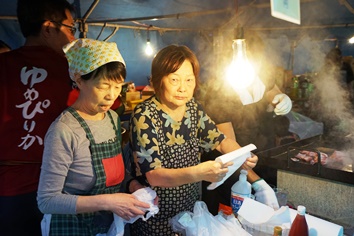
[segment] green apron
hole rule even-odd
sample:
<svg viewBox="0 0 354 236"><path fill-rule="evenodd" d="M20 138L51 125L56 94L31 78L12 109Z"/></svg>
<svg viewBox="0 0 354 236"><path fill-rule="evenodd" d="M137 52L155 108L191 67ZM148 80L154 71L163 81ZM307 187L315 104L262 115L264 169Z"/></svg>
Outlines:
<svg viewBox="0 0 354 236"><path fill-rule="evenodd" d="M121 143L120 120L118 117L118 129L116 128L111 113L107 112L117 136L116 142L110 143L106 143L96 144L93 136L88 126L84 120L73 108L69 107L68 110L78 121L86 133L86 135L90 142L90 149L92 157L92 162L96 176L96 182L94 186L86 195L110 194L119 192L120 185L124 178L124 164L122 156ZM99 211L101 212L77 214L73 215L69 214L53 214L51 219L49 235L54 236L93 236L99 233L106 233L113 221L113 213L105 211ZM112 171L112 165L119 167Z"/></svg>

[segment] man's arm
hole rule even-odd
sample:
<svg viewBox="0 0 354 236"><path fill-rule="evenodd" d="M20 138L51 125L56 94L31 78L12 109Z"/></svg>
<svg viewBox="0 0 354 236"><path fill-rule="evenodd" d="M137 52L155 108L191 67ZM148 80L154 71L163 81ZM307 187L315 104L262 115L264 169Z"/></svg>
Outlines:
<svg viewBox="0 0 354 236"><path fill-rule="evenodd" d="M270 90L266 92L265 96L268 102L271 104L275 96L279 94L283 93L276 84L275 84L273 88Z"/></svg>
<svg viewBox="0 0 354 236"><path fill-rule="evenodd" d="M252 188L255 190L255 194L256 200L271 207L276 210L279 209L279 205L274 191L264 180L251 169L247 169L248 174L247 175L247 180L252 184ZM227 123L218 124L217 126L220 131L224 133L227 137L236 141L236 136L231 122L225 122ZM240 167L234 174L240 175Z"/></svg>

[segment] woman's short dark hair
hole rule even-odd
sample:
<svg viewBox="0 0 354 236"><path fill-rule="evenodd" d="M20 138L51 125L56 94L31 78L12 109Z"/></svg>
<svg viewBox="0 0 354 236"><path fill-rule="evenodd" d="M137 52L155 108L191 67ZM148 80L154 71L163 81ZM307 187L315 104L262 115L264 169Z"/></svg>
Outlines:
<svg viewBox="0 0 354 236"><path fill-rule="evenodd" d="M200 66L197 58L195 54L186 46L169 45L158 52L152 62L151 73L151 81L156 94L159 96L161 91L162 82L162 78L178 70L181 66L185 60L189 60L192 65L194 75L196 79L196 89L199 84L199 78Z"/></svg>
<svg viewBox="0 0 354 236"><path fill-rule="evenodd" d="M85 80L88 80L96 78L104 78L110 80L112 80L118 82L122 82L125 80L126 76L126 68L124 64L120 62L114 61L116 62L110 62L101 66L95 70L85 75L82 75L81 78Z"/></svg>
<svg viewBox="0 0 354 236"><path fill-rule="evenodd" d="M341 63L342 55L342 53L340 49L338 48L334 48L332 49L327 53L326 58L329 61L327 62L331 62L335 64L340 63Z"/></svg>
<svg viewBox="0 0 354 236"><path fill-rule="evenodd" d="M73 13L74 13L74 7L70 3L65 0L18 0L17 7L17 17L20 25L21 31L24 37L33 36L38 36L40 32L42 25L45 20L52 20L60 23L67 18L65 13L66 9Z"/></svg>

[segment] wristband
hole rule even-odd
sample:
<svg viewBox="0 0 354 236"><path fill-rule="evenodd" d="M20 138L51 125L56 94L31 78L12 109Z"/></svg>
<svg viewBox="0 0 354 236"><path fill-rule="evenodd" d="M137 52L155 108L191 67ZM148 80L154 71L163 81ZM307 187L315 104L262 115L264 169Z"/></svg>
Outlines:
<svg viewBox="0 0 354 236"><path fill-rule="evenodd" d="M252 184L254 184L255 183L263 180L263 178L259 178L259 179L253 182Z"/></svg>

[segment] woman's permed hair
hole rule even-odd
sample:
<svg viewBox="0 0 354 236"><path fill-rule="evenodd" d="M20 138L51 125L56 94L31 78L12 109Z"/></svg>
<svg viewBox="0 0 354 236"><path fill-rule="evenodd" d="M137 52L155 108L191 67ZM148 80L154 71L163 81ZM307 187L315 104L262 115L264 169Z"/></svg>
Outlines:
<svg viewBox="0 0 354 236"><path fill-rule="evenodd" d="M196 89L200 83L199 78L200 66L198 60L196 56L187 46L169 45L159 51L155 57L152 62L151 71L151 82L157 96L160 95L162 83L162 79L166 76L178 70L181 66L185 60L189 60L192 65L194 75L196 79Z"/></svg>

